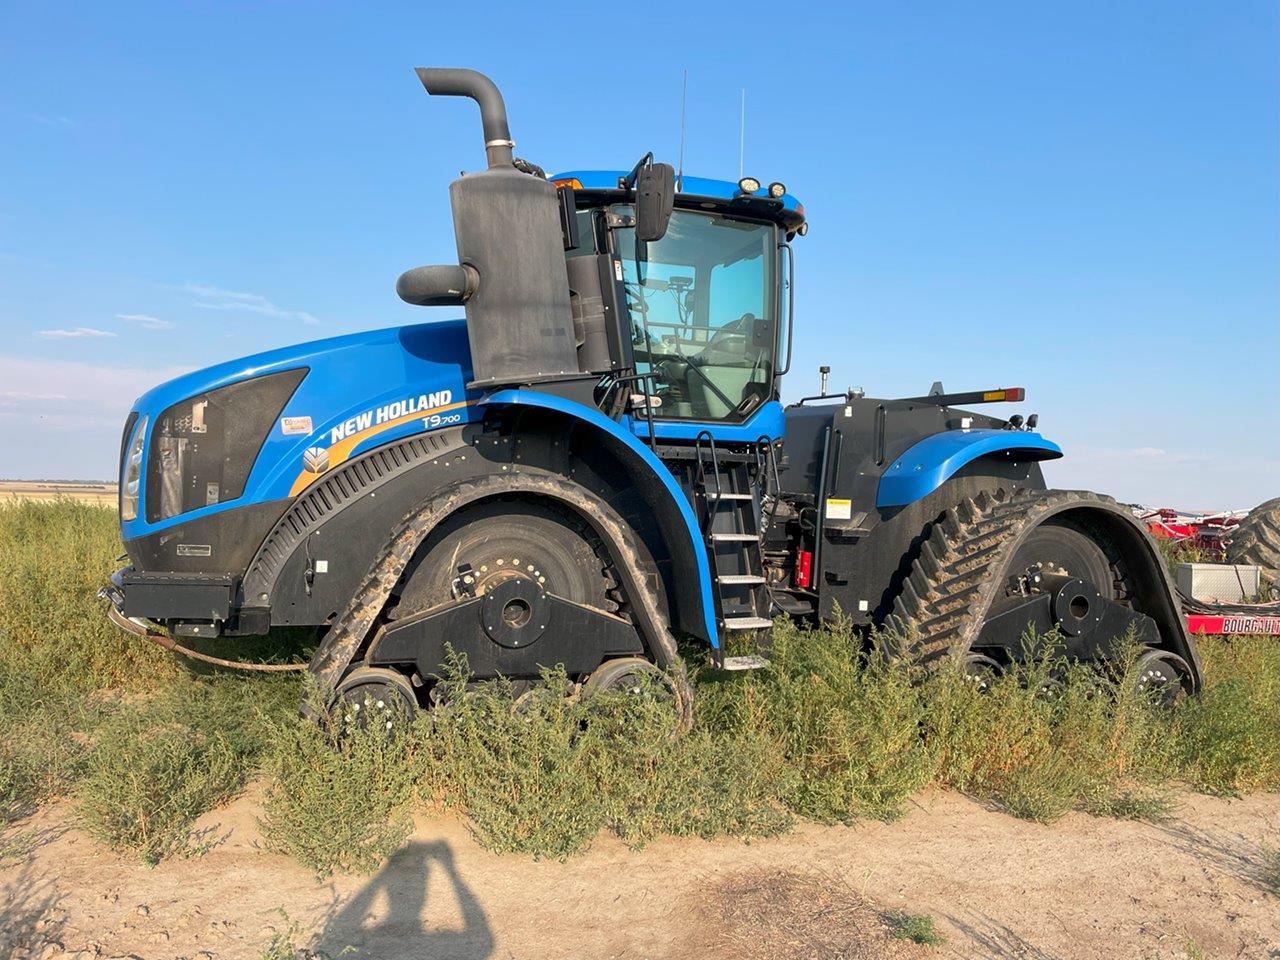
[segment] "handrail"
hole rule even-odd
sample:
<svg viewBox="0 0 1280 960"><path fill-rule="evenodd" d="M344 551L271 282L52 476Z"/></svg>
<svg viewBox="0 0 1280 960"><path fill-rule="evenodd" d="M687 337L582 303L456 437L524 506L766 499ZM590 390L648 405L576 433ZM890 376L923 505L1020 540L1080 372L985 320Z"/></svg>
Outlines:
<svg viewBox="0 0 1280 960"><path fill-rule="evenodd" d="M717 450L714 437L709 430L703 430L696 435L695 442L695 454L699 475L700 482L705 491L707 485L705 480L706 469L702 451L703 437L708 441L713 472L715 477L717 504L718 507L723 498L722 477L719 467ZM712 512L709 507L707 513L708 523L710 523Z"/></svg>

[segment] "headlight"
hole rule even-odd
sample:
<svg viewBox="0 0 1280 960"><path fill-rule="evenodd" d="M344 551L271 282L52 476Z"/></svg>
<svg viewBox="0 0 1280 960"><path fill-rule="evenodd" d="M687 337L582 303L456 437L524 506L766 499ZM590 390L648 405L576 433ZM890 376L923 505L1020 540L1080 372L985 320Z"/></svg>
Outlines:
<svg viewBox="0 0 1280 960"><path fill-rule="evenodd" d="M120 509L121 520L128 521L136 519L138 512L139 490L143 458L143 449L149 417L143 416L137 422L127 449L122 467Z"/></svg>

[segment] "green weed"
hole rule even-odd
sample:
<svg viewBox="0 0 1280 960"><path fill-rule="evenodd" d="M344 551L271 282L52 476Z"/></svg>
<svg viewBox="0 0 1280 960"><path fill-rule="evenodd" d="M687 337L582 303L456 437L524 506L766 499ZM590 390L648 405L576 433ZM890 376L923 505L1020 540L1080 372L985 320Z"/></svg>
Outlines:
<svg viewBox="0 0 1280 960"><path fill-rule="evenodd" d="M266 761L267 786L260 825L269 849L288 854L323 876L335 871L370 873L403 843L411 828L409 805L420 769L415 762L415 739L407 733L342 725L325 711L323 703L313 689L308 696L318 722L291 718L277 723Z"/></svg>
<svg viewBox="0 0 1280 960"><path fill-rule="evenodd" d="M602 829L637 847L660 835L757 836L786 830L797 816L829 823L895 817L912 794L930 783L978 797L1018 816L1049 822L1071 809L1109 817L1156 819L1167 815L1178 785L1221 795L1280 788L1280 647L1267 637L1200 640L1206 689L1166 709L1137 694L1128 678L1133 652L1107 673L1035 655L980 688L950 667L928 672L910 662L890 661L844 622L812 631L781 623L768 668L732 677L693 664L698 708L693 731L673 739L670 712L654 697L576 698L563 674L548 674L540 694L515 701L508 683L468 684L460 663L442 709L400 735L350 733L339 737L296 717L297 678L183 670L169 656L107 625L95 593L120 552L112 511L64 502L0 505L0 827L12 829L36 804L74 790L87 828L104 842L150 861L189 849L190 824L261 771L267 783L262 826L269 844L319 871L371 870L404 840L414 808L451 809L464 817L488 848L562 858L584 849ZM235 657L304 655L308 636L218 642Z"/></svg>
<svg viewBox="0 0 1280 960"><path fill-rule="evenodd" d="M893 912L886 915L885 919L889 925L891 934L895 939L906 940L923 945L936 946L945 942L945 938L935 929L935 922L931 916L909 914L902 912Z"/></svg>

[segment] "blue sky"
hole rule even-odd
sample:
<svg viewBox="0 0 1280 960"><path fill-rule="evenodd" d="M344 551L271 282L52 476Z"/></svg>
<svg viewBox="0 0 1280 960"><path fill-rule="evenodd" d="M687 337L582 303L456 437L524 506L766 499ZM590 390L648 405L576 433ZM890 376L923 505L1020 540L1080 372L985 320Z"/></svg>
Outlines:
<svg viewBox="0 0 1280 960"><path fill-rule="evenodd" d="M745 172L782 181L804 201L813 229L798 245L798 335L788 397L814 390L819 363L833 366L833 382L888 396L916 395L941 378L951 390L1023 384L1044 433L1067 448L1049 481L1184 507L1245 507L1280 493L1280 304L1278 300L1277 11L1274 3L871 3L641 7L410 4L248 3L65 4L3 2L0 82L0 477L112 476L122 422L132 399L172 373L278 345L362 328L417 322L431 315L396 300L393 281L403 268L454 258L446 184L482 162L475 110L426 96L411 71L415 65L471 66L492 74L505 92L519 153L551 169L627 166L649 148L673 163L678 146L681 70L689 69L687 173L737 178L740 92L746 88Z"/></svg>

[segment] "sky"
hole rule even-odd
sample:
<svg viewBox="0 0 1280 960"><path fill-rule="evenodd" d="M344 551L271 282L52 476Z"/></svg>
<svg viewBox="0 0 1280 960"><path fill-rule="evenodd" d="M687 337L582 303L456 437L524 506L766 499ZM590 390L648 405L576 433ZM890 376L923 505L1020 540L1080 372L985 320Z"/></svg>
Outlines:
<svg viewBox="0 0 1280 960"><path fill-rule="evenodd" d="M456 261L446 187L459 171L483 166L478 118L472 105L426 97L413 66L470 66L492 75L505 94L518 153L550 170L630 167L647 150L677 162L682 74L688 70L685 172L731 180L744 173L784 183L804 203L812 228L797 244L795 359L783 400L815 392L820 363L832 366L832 387L860 386L873 396L916 396L940 379L950 391L1024 385L1028 402L997 411L1032 413L1068 456L1045 467L1051 486L1092 488L1126 500L1191 509L1246 508L1280 493L1280 185L1278 13L1274 2L876 2L646 6L386 3L2 3L0 7L0 477L107 478L115 473L121 425L134 397L173 374L279 345L457 313L406 306L394 296L394 279L408 266Z"/></svg>

